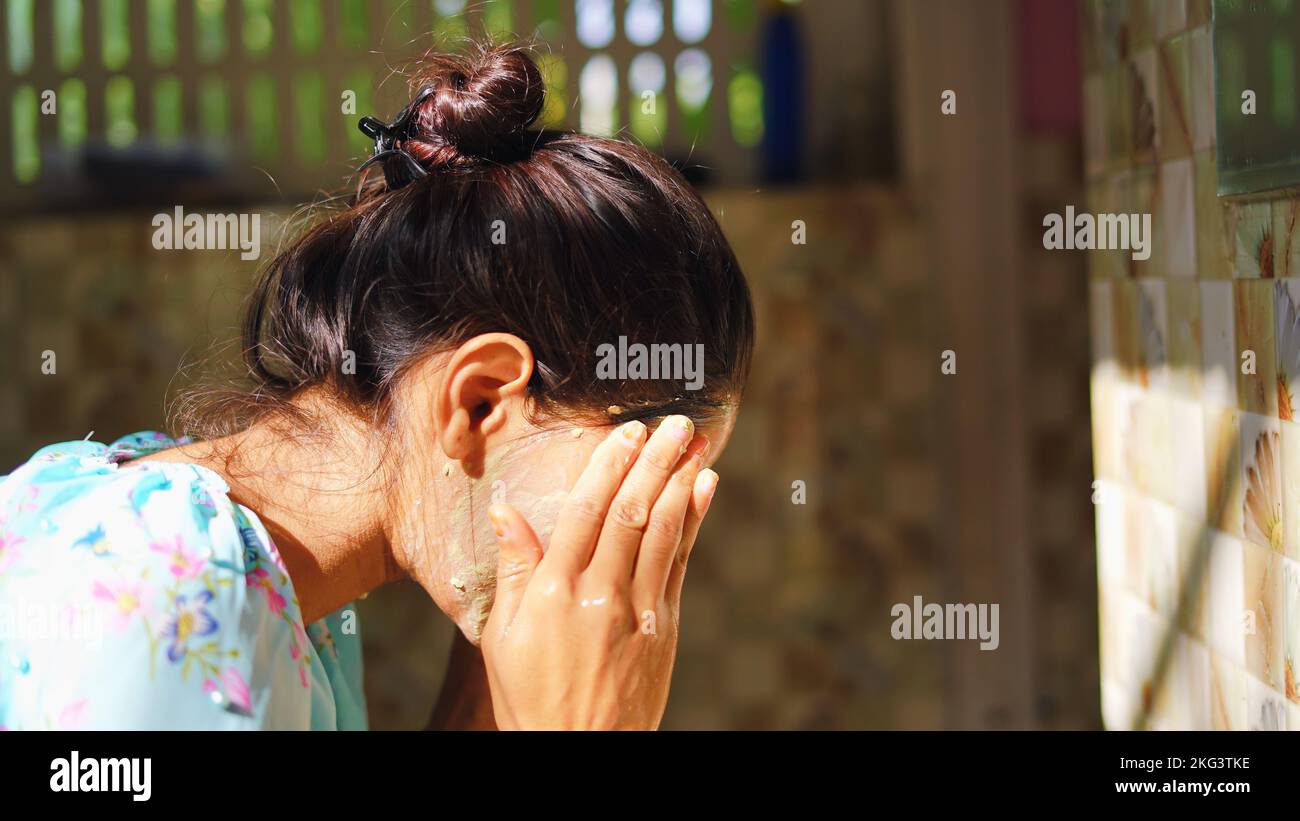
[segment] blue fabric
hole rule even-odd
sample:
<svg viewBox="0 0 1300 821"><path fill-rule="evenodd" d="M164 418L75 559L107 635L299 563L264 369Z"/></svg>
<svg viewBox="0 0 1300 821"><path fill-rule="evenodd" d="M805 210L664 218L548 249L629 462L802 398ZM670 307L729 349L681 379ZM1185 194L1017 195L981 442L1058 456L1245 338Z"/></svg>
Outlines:
<svg viewBox="0 0 1300 821"><path fill-rule="evenodd" d="M106 445L88 440L47 446L0 482L0 729L366 729L366 713L361 681L360 634L354 607L348 606L306 627L284 563L257 515L230 500L226 483L216 473L196 465L164 462L118 463L181 443L157 433L140 433Z"/></svg>

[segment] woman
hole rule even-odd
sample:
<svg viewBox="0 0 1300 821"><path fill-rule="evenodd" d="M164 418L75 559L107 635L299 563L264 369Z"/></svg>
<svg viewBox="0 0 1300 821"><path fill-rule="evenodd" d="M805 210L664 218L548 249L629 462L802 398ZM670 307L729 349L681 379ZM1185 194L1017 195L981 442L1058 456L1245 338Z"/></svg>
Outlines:
<svg viewBox="0 0 1300 821"><path fill-rule="evenodd" d="M245 326L245 355L254 386L240 395L205 396L185 408L186 429L202 435L197 441L143 433L115 443L73 442L44 448L0 484L0 725L12 727L360 728L365 724L354 600L389 580L416 579L463 633L436 718L446 726L654 728L662 717L676 647L678 609L686 562L718 478L710 469L731 432L753 344L751 298L733 254L707 207L673 168L644 150L614 140L531 129L543 105L542 79L526 50L497 46L468 57L431 57L414 85L421 90L395 122L361 121L377 145L354 204L327 217L277 256L255 288ZM601 379L599 348L621 342L653 346L665 367ZM679 352L701 351L701 380L684 378Z"/></svg>

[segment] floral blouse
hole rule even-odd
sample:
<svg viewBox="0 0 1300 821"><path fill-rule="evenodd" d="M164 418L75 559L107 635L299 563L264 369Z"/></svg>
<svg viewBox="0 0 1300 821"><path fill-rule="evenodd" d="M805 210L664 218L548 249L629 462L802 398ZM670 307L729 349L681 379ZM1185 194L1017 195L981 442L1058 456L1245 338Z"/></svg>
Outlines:
<svg viewBox="0 0 1300 821"><path fill-rule="evenodd" d="M347 606L305 628L285 564L256 514L229 499L227 484L215 473L198 465L154 462L120 465L126 460L182 443L157 433L139 433L107 445L86 440L47 446L0 482L0 729L366 729L366 714L361 682L360 638L355 609Z"/></svg>

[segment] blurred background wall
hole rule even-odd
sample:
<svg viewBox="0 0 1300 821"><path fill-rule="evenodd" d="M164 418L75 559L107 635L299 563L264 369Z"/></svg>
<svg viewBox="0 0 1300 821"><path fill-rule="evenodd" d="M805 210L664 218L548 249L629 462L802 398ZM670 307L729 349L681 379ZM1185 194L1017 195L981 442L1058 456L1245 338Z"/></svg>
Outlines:
<svg viewBox="0 0 1300 821"><path fill-rule="evenodd" d="M1041 214L1082 200L1080 8L1052 0L776 2L753 0L497 0L468 4L454 0L0 0L0 208L0 344L14 355L0 358L0 470L10 469L43 443L87 436L102 440L166 424L165 400L232 356L239 308L259 265L232 252L153 249L153 214L172 211L261 213L266 254L302 205L340 187L366 152L355 119L395 111L408 97L393 67L432 44L483 31L524 33L543 44L549 123L634 138L682 165L715 209L753 285L760 339L750 392L720 471L723 485L698 549L686 593L681 651L665 726L680 728L785 728L1094 727L1100 725L1096 581L1090 491L1087 283L1081 254L1042 250ZM442 676L451 627L413 584L391 584L361 602L372 725L423 727ZM1000 604L1000 648L981 652L973 642L893 640L891 606L922 600ZM42 373L43 352L57 352L57 372ZM40 113L45 90L55 92L56 113ZM941 112L943 91L955 91L955 114ZM955 354L956 373L940 373L945 351ZM806 504L793 504L794 482L805 483Z"/></svg>

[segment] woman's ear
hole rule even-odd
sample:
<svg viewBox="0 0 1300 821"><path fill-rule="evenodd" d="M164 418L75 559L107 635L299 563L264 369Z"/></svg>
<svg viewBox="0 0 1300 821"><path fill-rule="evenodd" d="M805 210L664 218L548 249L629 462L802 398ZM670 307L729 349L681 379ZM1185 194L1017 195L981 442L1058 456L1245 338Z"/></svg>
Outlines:
<svg viewBox="0 0 1300 821"><path fill-rule="evenodd" d="M523 397L534 369L534 360L530 347L518 337L505 333L489 333L477 336L463 343L450 357L434 398L433 409L440 447L448 457L473 465L480 462L486 449L486 437L504 426L512 409L522 407L516 400Z"/></svg>

